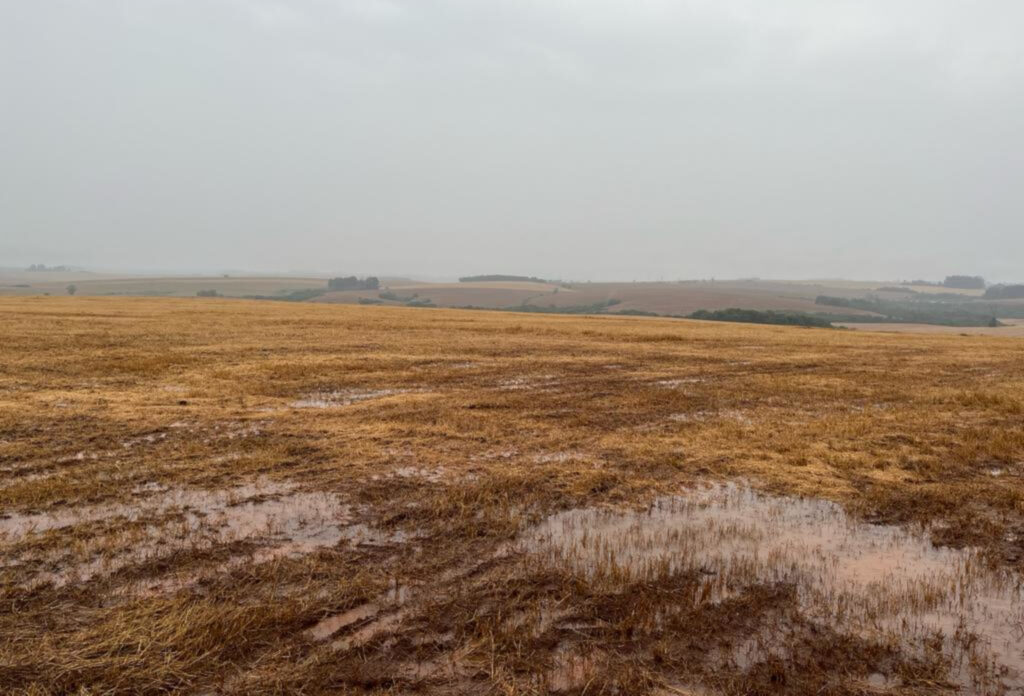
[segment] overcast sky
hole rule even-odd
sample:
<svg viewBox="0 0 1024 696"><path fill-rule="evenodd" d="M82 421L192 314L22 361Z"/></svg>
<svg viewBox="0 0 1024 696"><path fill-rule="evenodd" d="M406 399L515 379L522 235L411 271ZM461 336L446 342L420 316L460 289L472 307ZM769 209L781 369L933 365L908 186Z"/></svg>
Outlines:
<svg viewBox="0 0 1024 696"><path fill-rule="evenodd" d="M1024 280L1024 1L1001 0L0 0L0 267L40 262L103 268L167 270L301 270L433 276L499 272L579 279L670 279L714 276L907 278L978 272L994 280Z"/></svg>

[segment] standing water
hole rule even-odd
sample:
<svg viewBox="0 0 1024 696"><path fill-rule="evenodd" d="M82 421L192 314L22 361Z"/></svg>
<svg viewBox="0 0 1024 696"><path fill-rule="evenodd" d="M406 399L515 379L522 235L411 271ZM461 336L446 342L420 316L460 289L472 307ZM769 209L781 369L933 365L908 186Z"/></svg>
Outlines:
<svg viewBox="0 0 1024 696"><path fill-rule="evenodd" d="M683 496L658 499L646 512L597 508L577 509L554 515L527 533L521 542L524 549L597 581L613 582L652 580L665 574L690 573L702 579L701 601L718 602L755 584L786 583L795 587L802 614L824 625L898 645L911 652L938 643L950 665L949 678L964 687L981 684L1015 690L1024 689L1024 607L1020 575L986 563L977 551L934 547L923 531L858 522L832 502L762 495L745 486L715 485ZM773 640L750 642L734 659L742 665L770 653Z"/></svg>

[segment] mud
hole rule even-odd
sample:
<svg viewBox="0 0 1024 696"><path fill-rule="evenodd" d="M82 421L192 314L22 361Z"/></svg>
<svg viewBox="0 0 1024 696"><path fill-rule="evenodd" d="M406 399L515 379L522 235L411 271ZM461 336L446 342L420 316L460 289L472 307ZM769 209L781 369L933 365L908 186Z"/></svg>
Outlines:
<svg viewBox="0 0 1024 696"><path fill-rule="evenodd" d="M265 480L249 485L217 490L169 488L157 482L146 482L132 490L137 502L67 508L32 514L14 514L0 520L0 539L8 543L24 542L47 531L97 523L105 525L102 533L89 532L75 549L78 559L57 554L33 558L31 553L23 554L20 563L28 561L41 568L32 580L61 586L109 574L130 565L150 562L182 550L199 550L249 541L259 547L245 560L258 562L305 554L346 541L354 545L367 540L380 542L387 537L353 521L352 509L333 493L296 491L290 487Z"/></svg>
<svg viewBox="0 0 1024 696"><path fill-rule="evenodd" d="M345 406L369 400L405 393L409 390L397 389L384 389L380 390L341 390L314 392L301 399L291 402L292 408L328 408Z"/></svg>
<svg viewBox="0 0 1024 696"><path fill-rule="evenodd" d="M131 503L104 504L61 508L37 513L12 513L0 519L0 538L16 540L27 535L99 520L122 519L128 521L151 518L177 511L185 515L191 527L222 528L225 535L251 535L269 528L287 532L307 527L309 518L317 516L334 516L339 503L337 497L327 493L300 493L287 486L267 481L260 481L253 484L215 490L184 488L169 488L157 482L145 482L132 490L137 500Z"/></svg>
<svg viewBox="0 0 1024 696"><path fill-rule="evenodd" d="M659 499L651 508L640 512L593 508L572 510L553 516L522 536L519 548L546 563L560 564L597 582L652 580L678 573L692 573L702 578L702 602L718 603L753 585L783 583L796 586L802 613L822 625L893 644L910 655L938 642L950 665L949 678L962 686L999 684L1014 689L1024 689L1024 610L1020 576L1005 567L991 566L975 550L934 547L925 530L868 524L852 519L836 504L816 499L795 499L758 494L745 486L718 485L683 496ZM741 666L765 658L782 636L759 636L737 649L731 659Z"/></svg>
<svg viewBox="0 0 1024 696"><path fill-rule="evenodd" d="M657 386L672 389L678 388L684 385L691 384L698 384L707 381L705 378L699 377L692 377L688 378L664 379L653 382Z"/></svg>
<svg viewBox="0 0 1024 696"><path fill-rule="evenodd" d="M409 613L408 603L412 594L407 586L392 581L387 592L375 602L366 603L340 613L325 618L306 631L306 637L316 641L323 641L334 638L330 645L331 649L343 651L365 644L375 637L382 635L396 628Z"/></svg>
<svg viewBox="0 0 1024 696"><path fill-rule="evenodd" d="M537 463L563 463L571 461L592 461L593 457L585 452L577 451L558 451L539 454L533 456L533 461Z"/></svg>
<svg viewBox="0 0 1024 696"><path fill-rule="evenodd" d="M307 635L314 640L326 640L343 629L357 623L364 622L376 616L380 611L380 607L374 603L367 603L353 608L339 614L333 615L323 620L307 631Z"/></svg>
<svg viewBox="0 0 1024 696"><path fill-rule="evenodd" d="M440 466L432 468L413 466L403 466L384 474L376 474L371 476L371 480L384 480L391 478L419 480L432 483L440 483L445 477L447 472L445 468Z"/></svg>
<svg viewBox="0 0 1024 696"><path fill-rule="evenodd" d="M546 375L528 376L519 376L500 380L497 384L497 388L504 391L535 390L542 391L546 391L558 385L557 375L545 374Z"/></svg>

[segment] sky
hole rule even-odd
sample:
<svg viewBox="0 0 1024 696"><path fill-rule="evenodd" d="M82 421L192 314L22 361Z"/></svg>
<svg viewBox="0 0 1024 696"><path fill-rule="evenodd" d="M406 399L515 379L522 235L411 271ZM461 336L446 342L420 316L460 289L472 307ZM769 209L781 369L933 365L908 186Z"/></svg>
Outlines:
<svg viewBox="0 0 1024 696"><path fill-rule="evenodd" d="M316 272L443 277L477 273L510 273L576 280L645 280L718 277L912 279L964 273L1024 282L1024 2L1009 0L0 0L0 265L69 264L98 270Z"/></svg>

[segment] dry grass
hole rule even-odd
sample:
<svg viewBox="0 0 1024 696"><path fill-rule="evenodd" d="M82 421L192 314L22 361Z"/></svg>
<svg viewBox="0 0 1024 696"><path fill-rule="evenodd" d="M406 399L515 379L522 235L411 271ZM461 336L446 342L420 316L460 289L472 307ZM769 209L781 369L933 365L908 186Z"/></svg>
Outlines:
<svg viewBox="0 0 1024 696"><path fill-rule="evenodd" d="M640 508L702 481L745 479L767 492L832 499L860 519L926 528L942 545L979 547L986 561L1014 573L1024 562L1024 342L990 337L909 336L692 322L212 300L0 297L0 575L0 692L11 693L525 693L936 693L953 687L942 647L882 641L816 620L801 608L798 585L747 580L719 601L700 601L702 580L688 567L650 577L594 578L524 549L516 539L555 512L598 506ZM728 646L784 628L787 649L739 661ZM357 609L326 641L309 632L320 620ZM973 684L978 693L1000 693L998 684Z"/></svg>
<svg viewBox="0 0 1024 696"><path fill-rule="evenodd" d="M1000 322L1005 326L997 327L963 327L920 324L892 323L839 323L842 327L855 330L892 333L926 333L956 335L986 335L1003 337L1024 338L1024 320L1018 319L1001 319Z"/></svg>

